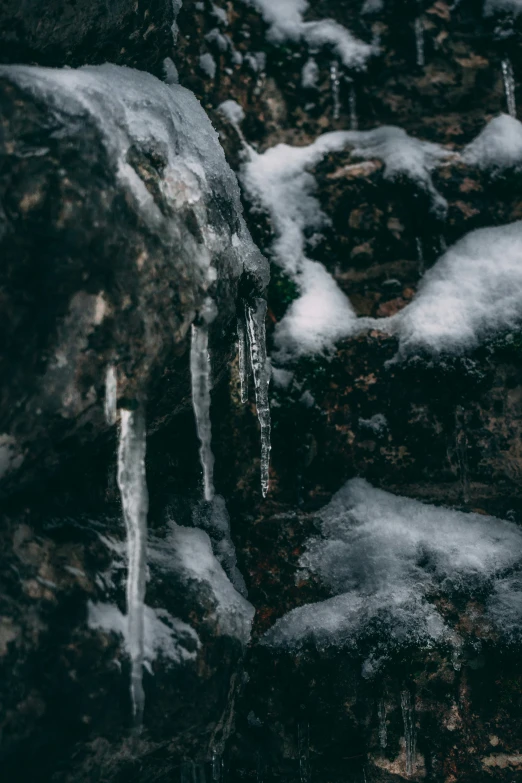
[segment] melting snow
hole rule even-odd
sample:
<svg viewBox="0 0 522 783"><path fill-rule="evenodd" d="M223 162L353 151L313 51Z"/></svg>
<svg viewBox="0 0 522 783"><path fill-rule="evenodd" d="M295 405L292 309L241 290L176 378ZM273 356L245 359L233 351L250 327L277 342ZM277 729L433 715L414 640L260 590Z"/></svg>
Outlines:
<svg viewBox="0 0 522 783"><path fill-rule="evenodd" d="M277 621L265 636L265 644L297 649L311 643L322 649L331 646L354 646L369 634L377 634L377 644L383 651L409 643L430 645L437 642L460 643L432 601L435 596L457 594L471 597L475 591L491 590L497 578L522 562L522 532L516 525L496 518L436 507L376 489L362 479L353 479L346 484L320 513L321 535L310 540L299 565L316 576L334 595L329 599L294 609ZM508 610L503 609L503 600L512 588L500 585L491 604L490 615L501 625L508 616ZM519 591L515 609L510 601L511 616L521 608Z"/></svg>

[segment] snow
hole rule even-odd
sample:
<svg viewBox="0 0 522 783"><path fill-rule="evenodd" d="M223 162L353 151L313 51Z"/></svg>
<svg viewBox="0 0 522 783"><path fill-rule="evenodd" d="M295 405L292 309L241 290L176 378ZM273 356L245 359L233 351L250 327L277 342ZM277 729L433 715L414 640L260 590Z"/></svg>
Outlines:
<svg viewBox="0 0 522 783"><path fill-rule="evenodd" d="M484 5L484 14L486 17L501 12L506 12L511 13L515 16L522 12L522 0L485 0Z"/></svg>
<svg viewBox="0 0 522 783"><path fill-rule="evenodd" d="M297 42L302 40L312 49L318 49L326 46L332 49L346 68L364 68L368 59L374 52L372 46L357 39L344 27L331 19L325 19L318 21L304 21L303 17L309 6L308 0L243 0L259 11L268 25L268 39L277 44L289 41Z"/></svg>
<svg viewBox="0 0 522 783"><path fill-rule="evenodd" d="M223 114L230 123L234 125L239 125L245 118L245 112L238 102L232 99L228 99L220 104L217 108L218 111Z"/></svg>
<svg viewBox="0 0 522 783"><path fill-rule="evenodd" d="M199 66L204 73L212 80L215 78L217 67L216 62L213 56L208 52L201 54L199 60Z"/></svg>
<svg viewBox="0 0 522 783"><path fill-rule="evenodd" d="M370 430L376 434L383 434L388 429L388 425L386 417L382 413L378 413L367 419L363 418L359 418L359 425L362 427Z"/></svg>
<svg viewBox="0 0 522 783"><path fill-rule="evenodd" d="M106 64L75 69L57 69L27 66L0 66L0 74L46 102L63 117L83 123L87 116L98 128L110 162L121 185L129 194L141 216L156 231L160 230L165 239L171 238L188 268L199 273L206 285L212 281L208 277L212 260L223 253L239 277L245 263L260 281L267 283L266 263L252 242L244 221L237 179L227 163L217 134L195 96L179 84L167 84L147 73L124 67ZM127 159L131 147L149 154L153 152L166 161L159 180L163 198L169 207L168 214L164 215L143 181ZM198 241L180 219L173 219L171 213L179 213L189 206L204 241ZM216 210L216 203L229 205L237 220L222 220L216 226L216 216L222 214L222 209Z"/></svg>
<svg viewBox="0 0 522 783"><path fill-rule="evenodd" d="M214 606L213 614L221 633L237 638L244 646L249 642L254 612L254 608L234 587L213 552L210 537L204 530L179 526L171 520L166 538L149 536L149 560L152 566L168 573L174 571L186 584L208 585L210 599Z"/></svg>
<svg viewBox="0 0 522 783"><path fill-rule="evenodd" d="M318 85L319 73L319 68L314 58L310 57L304 65L302 69L301 84L304 89L316 89Z"/></svg>
<svg viewBox="0 0 522 783"><path fill-rule="evenodd" d="M423 277L417 295L409 305L393 317L374 322L396 333L399 339L399 359L418 353L436 356L443 354L460 354L475 348L484 340L520 327L522 323L522 220L505 226L480 229L470 233L450 248Z"/></svg>
<svg viewBox="0 0 522 783"><path fill-rule="evenodd" d="M159 657L178 664L196 658L197 652L201 645L198 635L190 626L178 619L173 617L165 609L154 609L145 605L144 624L144 657L143 664L148 665ZM127 654L131 656L131 645L129 637L127 618L115 604L88 601L88 626L93 629L103 631L107 633L113 632L122 636Z"/></svg>
<svg viewBox="0 0 522 783"><path fill-rule="evenodd" d="M499 173L510 168L519 168L522 163L522 123L509 115L502 114L490 121L477 137L463 149L462 155L464 162L480 169Z"/></svg>
<svg viewBox="0 0 522 783"><path fill-rule="evenodd" d="M374 653L387 654L391 649L412 643L430 646L436 643L452 644L458 649L459 639L443 618L433 599L437 597L472 597L476 592L491 591L496 578L522 562L522 531L510 522L474 513L468 514L402 497L375 488L363 479L353 479L346 484L320 513L321 535L310 539L300 561L301 567L318 578L332 594L331 598L292 610L277 621L264 637L264 644L298 650L310 643L322 650L330 646L356 648L364 639L374 635ZM498 607L502 600L501 593L491 610L501 626L504 617Z"/></svg>

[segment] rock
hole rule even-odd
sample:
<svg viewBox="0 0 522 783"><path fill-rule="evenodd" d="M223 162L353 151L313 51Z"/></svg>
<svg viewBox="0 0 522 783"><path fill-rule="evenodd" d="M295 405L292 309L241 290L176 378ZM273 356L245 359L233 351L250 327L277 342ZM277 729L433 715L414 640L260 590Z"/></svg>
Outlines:
<svg viewBox="0 0 522 783"><path fill-rule="evenodd" d="M27 63L53 67L67 65L73 67L86 64L99 64L108 62L140 68L161 76L163 59L171 55L173 43L173 27L179 4L176 0L155 0L151 3L131 0L115 0L109 4L103 1L69 3L64 0L49 2L34 0L21 4L12 0L5 0L0 11L0 63Z"/></svg>

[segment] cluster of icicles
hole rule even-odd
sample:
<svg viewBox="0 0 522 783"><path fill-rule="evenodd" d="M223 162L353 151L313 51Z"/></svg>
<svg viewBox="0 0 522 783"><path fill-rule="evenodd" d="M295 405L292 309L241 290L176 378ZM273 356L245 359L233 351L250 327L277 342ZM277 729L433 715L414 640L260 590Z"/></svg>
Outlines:
<svg viewBox="0 0 522 783"><path fill-rule="evenodd" d="M144 410L142 405L134 410L121 409L117 469L117 481L121 496L126 535L128 561L126 591L128 634L131 662L131 678L130 689L135 727L139 729L142 725L145 700L142 676L144 660L144 619L147 561L147 530L148 496L145 468L146 436L146 423ZM244 304L244 310L238 320L238 344L242 402L247 402L249 371L251 367L254 383L257 412L261 433L261 485L263 496L267 494L269 485L270 433L270 414L268 392L270 373L266 347L265 320L267 305L265 299L258 298ZM213 468L214 460L211 445L210 405L211 401L211 360L209 350L209 326L215 316L216 310L212 299L207 299L201 312L198 324L192 324L190 360L193 406L200 447L200 458L203 475L204 499L210 502L214 496ZM112 365L107 369L105 388L105 414L107 422L112 425L117 422L117 378L115 369Z"/></svg>

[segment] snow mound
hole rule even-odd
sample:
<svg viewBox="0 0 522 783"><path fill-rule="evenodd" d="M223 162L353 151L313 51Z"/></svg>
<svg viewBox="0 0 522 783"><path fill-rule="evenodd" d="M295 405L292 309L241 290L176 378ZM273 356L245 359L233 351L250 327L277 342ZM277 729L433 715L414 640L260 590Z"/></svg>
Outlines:
<svg viewBox="0 0 522 783"><path fill-rule="evenodd" d="M357 39L343 26L331 19L304 22L303 16L310 6L308 0L243 0L258 10L269 27L268 32L269 40L277 44L287 41L297 42L302 40L312 49L316 50L323 47L329 47L347 68L364 68L369 57L375 53L372 46Z"/></svg>
<svg viewBox="0 0 522 783"><path fill-rule="evenodd" d="M433 506L376 489L363 479L352 479L338 492L320 514L321 535L310 540L300 562L301 567L318 578L334 595L329 599L297 608L280 618L263 638L267 645L297 650L310 643L320 648L348 646L354 647L365 638L374 637L376 648L382 652L411 643L429 646L438 643L460 644L457 636L447 624L434 601L435 597L459 594L465 597L493 588L496 579L522 562L522 531L510 522L473 513L469 514ZM500 607L505 594L501 592L489 612L501 626L504 620Z"/></svg>
<svg viewBox="0 0 522 783"><path fill-rule="evenodd" d="M522 163L522 123L509 115L502 114L490 121L477 137L463 149L462 157L465 162L482 170L498 172L511 168L518 168Z"/></svg>
<svg viewBox="0 0 522 783"><path fill-rule="evenodd" d="M417 295L405 309L390 319L383 319L383 328L393 330L399 338L399 359L417 353L426 353L436 356L442 354L459 354L477 347L482 341L521 326L522 322L522 220L505 226L481 229L471 232L449 249L423 277Z"/></svg>

